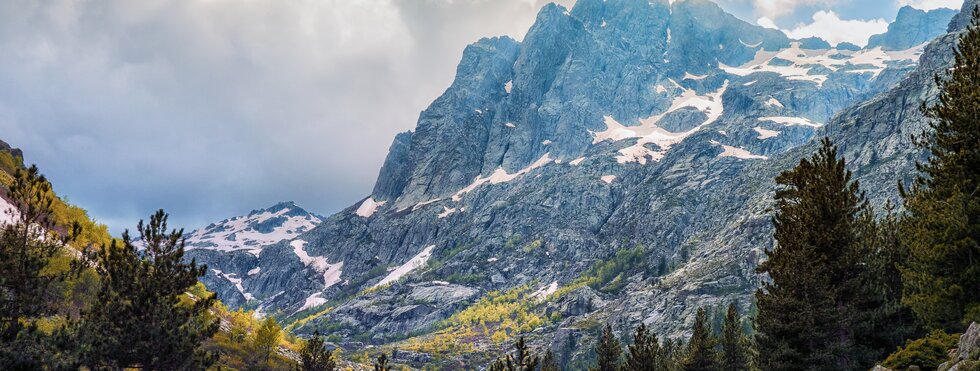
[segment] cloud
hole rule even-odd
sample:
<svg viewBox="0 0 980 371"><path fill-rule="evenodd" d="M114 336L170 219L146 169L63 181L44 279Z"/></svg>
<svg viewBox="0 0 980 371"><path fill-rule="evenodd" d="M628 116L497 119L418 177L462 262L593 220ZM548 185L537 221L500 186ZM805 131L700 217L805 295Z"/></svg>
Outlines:
<svg viewBox="0 0 980 371"><path fill-rule="evenodd" d="M798 39L815 36L822 38L833 45L843 42L849 42L861 46L866 45L870 36L886 32L889 23L883 19L865 20L843 20L834 11L818 11L813 15L811 23L798 25L792 29L783 31L791 38ZM764 20L760 18L759 25L768 26L763 24ZM769 25L774 26L771 21L769 21Z"/></svg>
<svg viewBox="0 0 980 371"><path fill-rule="evenodd" d="M793 13L798 7L811 6L827 6L835 4L838 0L752 0L756 14L759 14L770 19L777 19L782 16Z"/></svg>
<svg viewBox="0 0 980 371"><path fill-rule="evenodd" d="M150 2L121 0L92 2L0 2L0 137L25 151L28 162L38 163L59 190L118 232L159 207L172 212L174 224L191 228L289 199L316 211L329 214L369 194L394 133L414 128L418 113L449 85L464 46L483 36L508 34L521 39L543 1L515 0L437 0L403 1L303 0L283 1L179 0Z"/></svg>
<svg viewBox="0 0 980 371"><path fill-rule="evenodd" d="M775 24L773 20L767 17L762 17L757 20L757 24L765 28L775 29L779 29L779 27Z"/></svg>
<svg viewBox="0 0 980 371"><path fill-rule="evenodd" d="M925 10L932 10L942 8L948 8L958 10L963 6L964 0L898 0L897 2L899 6L911 6L914 8Z"/></svg>

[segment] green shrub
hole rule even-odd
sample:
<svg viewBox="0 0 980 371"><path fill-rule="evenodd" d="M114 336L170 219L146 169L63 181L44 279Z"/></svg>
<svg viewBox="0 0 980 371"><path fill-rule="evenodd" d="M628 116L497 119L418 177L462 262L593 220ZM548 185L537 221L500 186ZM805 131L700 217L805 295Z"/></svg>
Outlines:
<svg viewBox="0 0 980 371"><path fill-rule="evenodd" d="M941 364L948 360L948 351L956 347L959 338L959 334L951 335L937 329L924 338L908 341L904 347L900 348L894 353L888 356L882 365L895 370L905 370L914 365L924 370L935 370Z"/></svg>

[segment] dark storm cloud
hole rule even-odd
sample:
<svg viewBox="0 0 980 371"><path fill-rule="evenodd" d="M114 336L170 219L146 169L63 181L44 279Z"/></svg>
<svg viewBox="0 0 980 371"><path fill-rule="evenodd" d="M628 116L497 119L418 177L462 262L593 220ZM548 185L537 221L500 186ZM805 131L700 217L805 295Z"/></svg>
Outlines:
<svg viewBox="0 0 980 371"><path fill-rule="evenodd" d="M492 1L288 1L249 2L205 1L139 1L0 2L0 137L24 149L29 162L38 163L62 193L119 232L156 208L167 208L177 224L191 228L283 200L293 200L317 212L330 213L368 195L393 134L413 128L419 112L449 84L463 47L481 37L505 34L521 39L541 4L526 0Z"/></svg>

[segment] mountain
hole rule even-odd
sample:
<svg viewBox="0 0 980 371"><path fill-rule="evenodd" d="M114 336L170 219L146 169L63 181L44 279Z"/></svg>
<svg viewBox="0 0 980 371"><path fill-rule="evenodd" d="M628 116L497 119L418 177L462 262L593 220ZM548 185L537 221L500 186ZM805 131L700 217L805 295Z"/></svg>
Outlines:
<svg viewBox="0 0 980 371"><path fill-rule="evenodd" d="M952 18L958 12L951 9L941 8L929 11L925 11L906 6L901 8L895 21L890 24L886 33L872 36L869 40L867 48L881 47L885 50L904 50L927 42L941 35L945 34Z"/></svg>
<svg viewBox="0 0 980 371"><path fill-rule="evenodd" d="M282 241L287 241L311 230L321 223L325 218L307 211L291 202L282 202L268 208L252 211L248 214L227 219L190 232L186 236L187 257L196 259L209 267L207 275L200 280L211 290L218 293L223 302L232 307L242 307L255 298L248 291L262 275L258 260L264 248ZM314 265L312 269L319 268Z"/></svg>
<svg viewBox="0 0 980 371"><path fill-rule="evenodd" d="M896 176L908 176L921 153L910 144L909 134L925 126L918 104L936 93L929 76L948 67L954 34L902 50L833 48L815 41L792 41L780 32L743 22L707 0L659 1L579 0L571 10L552 4L545 6L522 42L503 37L483 39L465 48L452 85L421 114L416 129L396 136L371 194L300 235L247 251L192 250L231 281L241 279L244 290L218 289L220 295L251 296L237 303L298 323L295 331L304 335L318 329L352 351L365 342L396 347L406 363L437 360L459 366L481 366L516 333L528 333L535 347L549 347L569 366L588 357L574 344L589 344L599 325L609 322L620 336L642 321L662 336L684 337L697 307L720 308L735 301L747 313L761 278L753 271L772 241L770 221L774 176L813 151L814 138L827 135L838 141L876 205L896 197Z"/></svg>

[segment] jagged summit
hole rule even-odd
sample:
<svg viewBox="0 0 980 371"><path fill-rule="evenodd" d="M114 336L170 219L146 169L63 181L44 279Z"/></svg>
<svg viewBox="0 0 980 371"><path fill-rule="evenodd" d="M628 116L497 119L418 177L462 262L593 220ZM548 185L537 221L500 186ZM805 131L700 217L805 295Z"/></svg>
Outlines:
<svg viewBox="0 0 980 371"><path fill-rule="evenodd" d="M943 8L927 11L905 6L900 9L895 21L889 25L887 33L871 36L867 48L874 48L879 47L891 51L908 49L927 42L947 32L951 19L957 14L956 10Z"/></svg>
<svg viewBox="0 0 980 371"><path fill-rule="evenodd" d="M310 230L322 222L324 218L309 212L298 206L292 201L278 203L268 208L255 210L246 215L233 217L190 232L187 236L187 249L203 249L223 251L244 251L258 255L265 246L284 240L288 240Z"/></svg>
<svg viewBox="0 0 980 371"><path fill-rule="evenodd" d="M553 3L542 8L522 43L505 38L484 39L466 48L452 86L421 114L417 130L396 136L370 198L372 205L381 203L380 212L404 210L459 197L485 184L498 184L538 167L585 158L597 143L597 134L613 130L620 133L605 137L614 141L642 138L619 157L631 162L657 161L698 122L725 121L716 107L713 113L706 97L718 92L726 81L745 80L733 91L750 90L751 80L779 79L797 94L829 102L829 106L806 100L787 106L782 93L772 92L758 101L777 122L823 122L866 88L880 89L915 62L922 49L890 52L847 47L834 48L818 37L792 41L779 31L743 22L707 0L637 2L617 0L582 0L570 10ZM795 136L783 136L759 148L750 141L728 145L761 157L786 148L787 144L775 144ZM774 129L761 125L755 134L775 139Z"/></svg>

